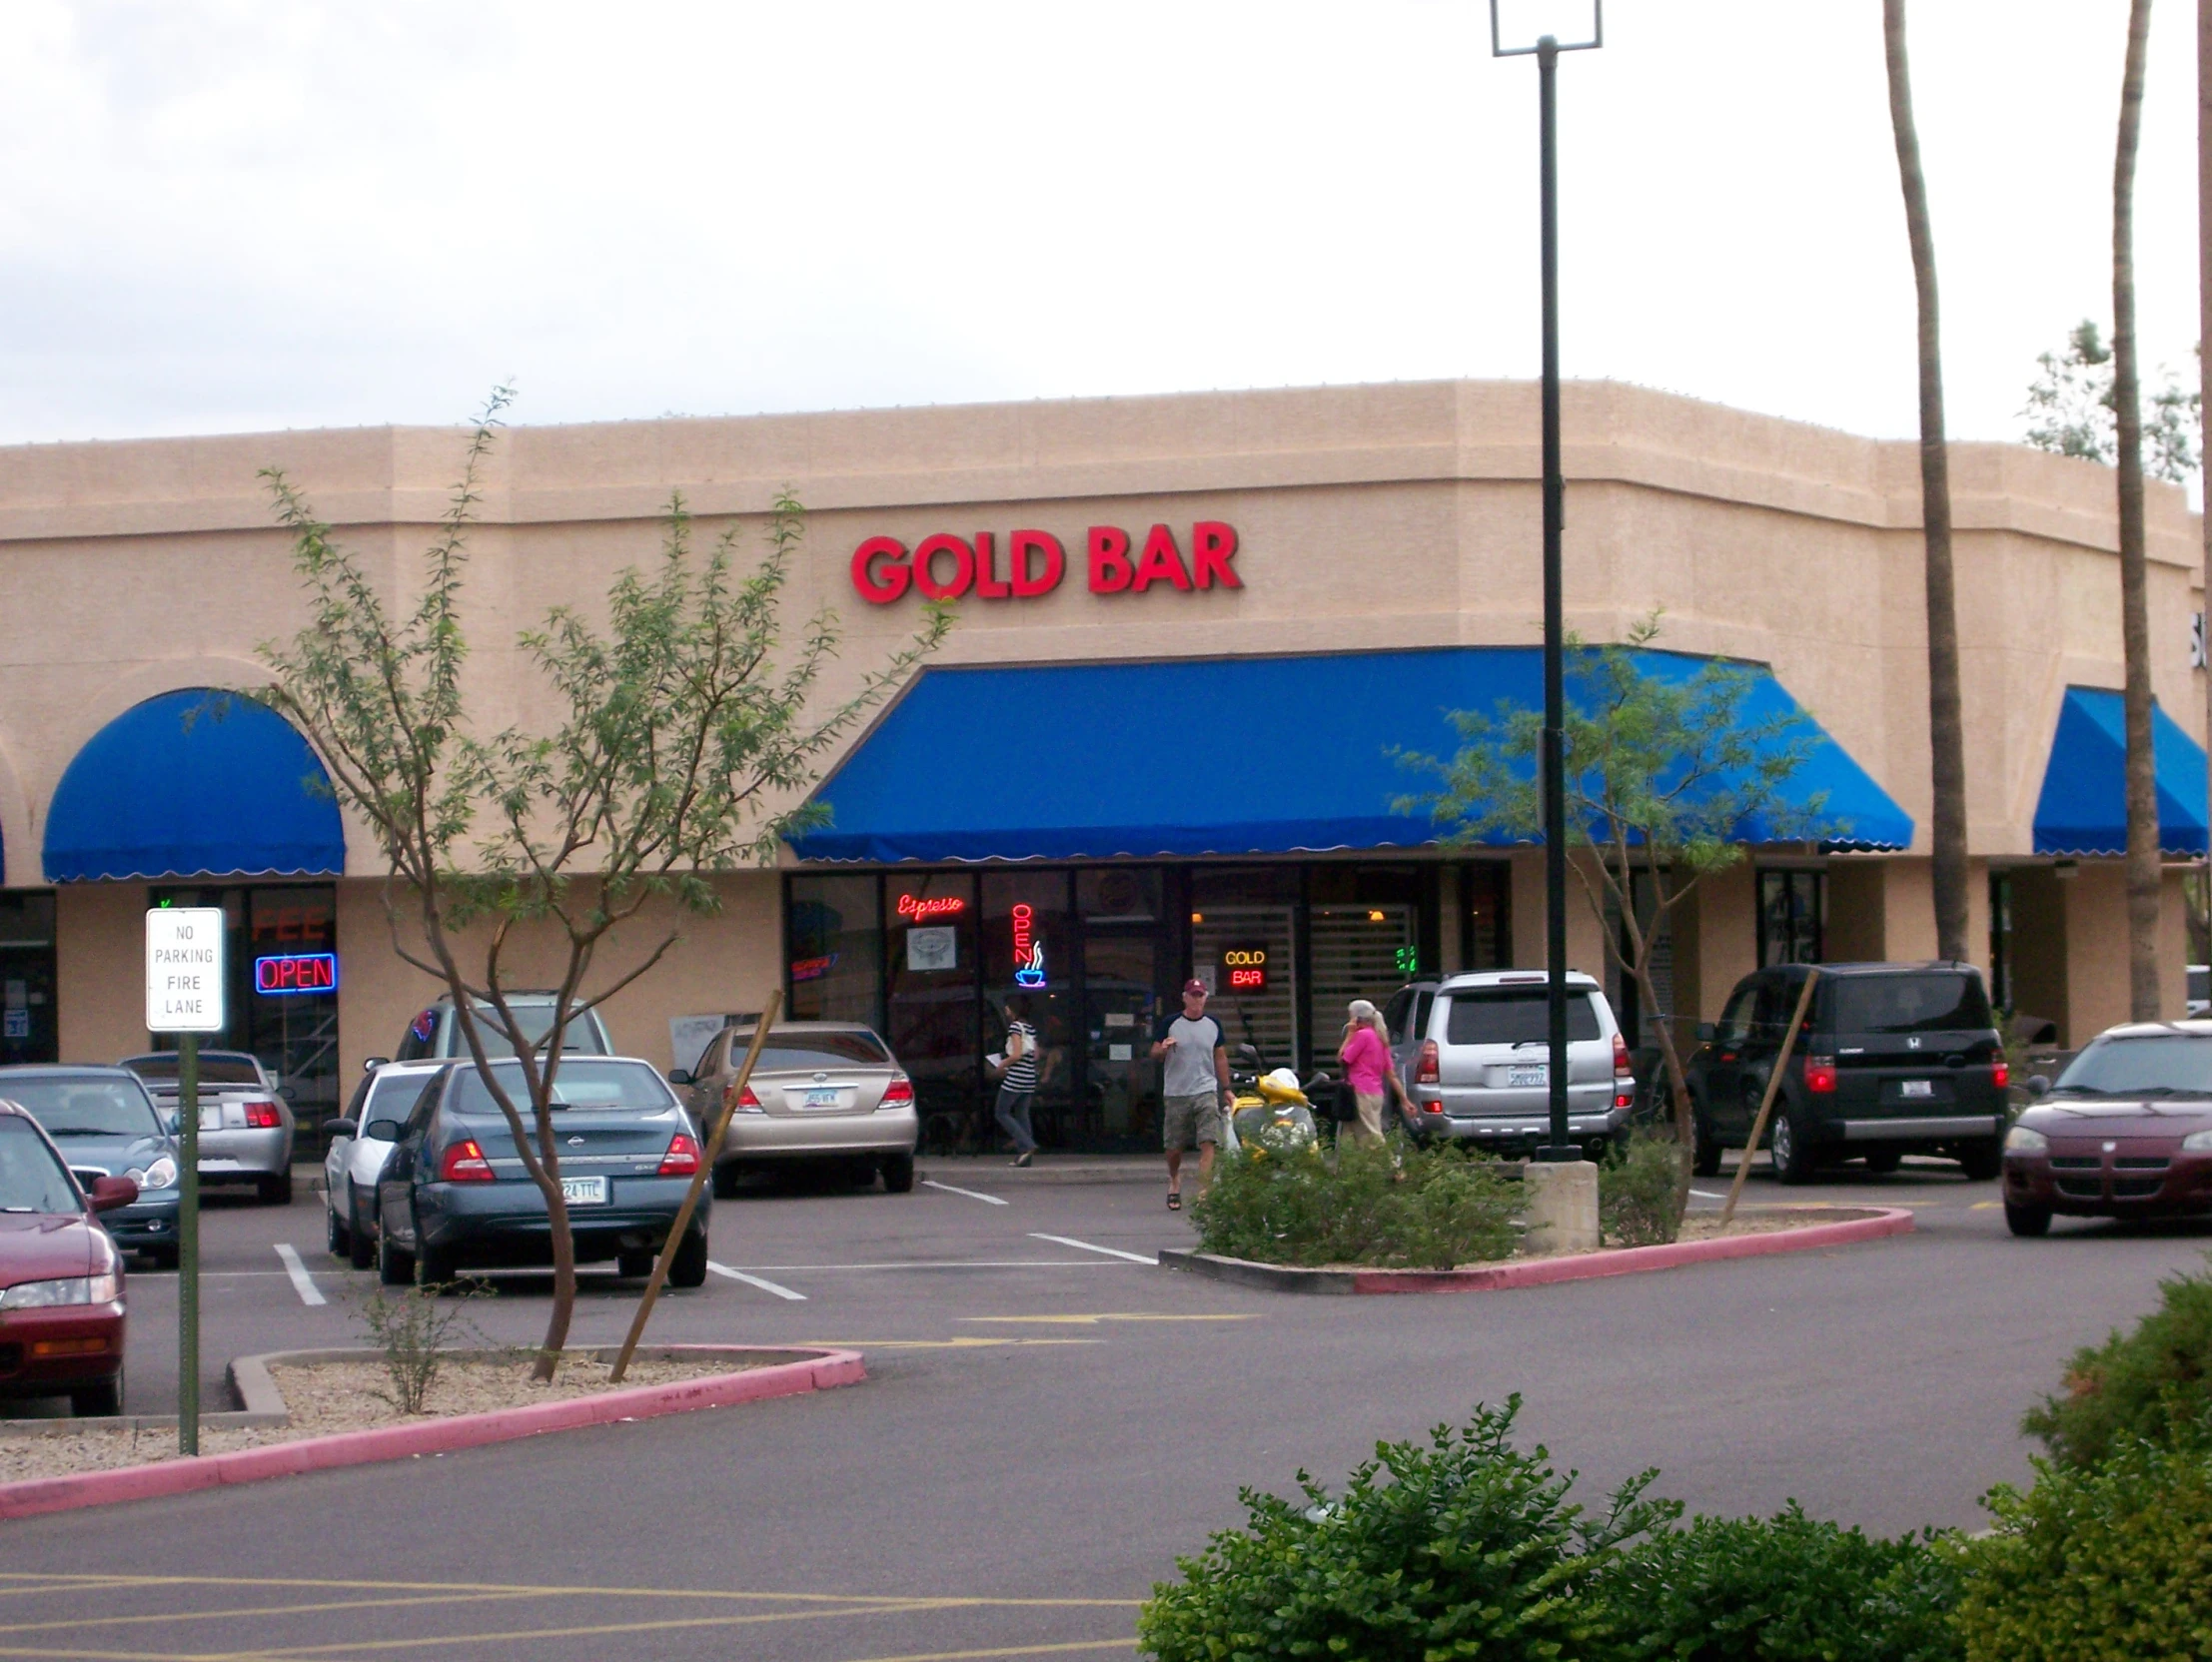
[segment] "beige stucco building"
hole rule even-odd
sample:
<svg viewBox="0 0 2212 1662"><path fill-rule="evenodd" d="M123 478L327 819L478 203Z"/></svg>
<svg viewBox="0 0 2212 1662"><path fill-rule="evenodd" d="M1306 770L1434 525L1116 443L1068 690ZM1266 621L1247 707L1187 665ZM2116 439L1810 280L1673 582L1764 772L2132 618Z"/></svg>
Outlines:
<svg viewBox="0 0 2212 1662"><path fill-rule="evenodd" d="M618 566L651 557L677 490L705 533L758 523L786 485L810 510L789 613L836 607L848 635L825 696L845 690L914 626L919 594L874 601L939 533L933 581L975 571L941 666L1053 666L1531 647L1539 618L1537 393L1530 384L1447 383L513 429L500 436L473 545L470 699L486 727L532 716L514 635L555 601L594 606ZM204 781L241 855L177 870L174 838L137 830L131 790L162 694L258 682L257 646L300 628L305 608L259 470L278 465L399 592L446 503L467 435L451 429L378 428L0 448L0 801L3 1057L106 1061L143 1048L139 914L155 898L213 894L235 911L241 959L335 953L337 991L241 988L235 1034L294 1077L305 1112L328 1112L369 1055L390 1055L434 987L391 952L373 843L353 824L323 866L271 864L255 839L273 823L249 781ZM671 1017L749 1009L785 978L800 1006L885 1020L942 1090L966 1089L1002 1015L1015 907L1047 954L1038 987L1069 1049L1056 1124L1073 1142L1136 1135L1144 1086L1118 1034L1186 973L1218 971L1224 942L1277 945L1257 1035L1308 1055L1332 1001L1410 970L1542 963L1541 857L1534 850L1423 848L1418 830L1379 844L1019 848L1019 826L992 825L994 853L1032 855L1023 866L802 862L723 878L727 907L604 1012L621 1048L672 1063ZM1761 956L1929 957L1927 702L1916 449L1605 383L1569 387L1565 407L1568 622L1595 641L1661 607L1668 650L1758 663L1912 823L1910 846L1894 854L1765 847L1702 894L1672 943L1672 1016L1705 1018ZM2125 931L2118 860L2053 857L2044 782L2070 690L2121 686L2113 476L2104 468L2003 444L1952 447L1976 954L2000 999L2078 1041L2126 1013ZM2180 736L2202 743L2204 690L2190 653L2202 544L2180 491L2150 487L2151 630L2156 696ZM1203 706L1124 710L1181 767L1225 732L1270 754L1288 793L1332 767L1295 725ZM1038 779L1082 774L1052 709L1011 695L982 730L933 734L952 751L1002 753ZM1438 701L1421 678L1368 714L1377 745L1425 743ZM1142 573L1151 526L1170 527L1151 582L1093 591L1093 526L1127 531L1127 552L1106 541L1106 579ZM2170 876L2163 951L2169 1011L2180 1012L2186 941L2177 875ZM1577 900L1571 958L1600 967L1600 927ZM952 958L932 969L903 936L926 921ZM2070 802L2071 824L2118 822L2113 799ZM898 912L898 896L949 901L929 920Z"/></svg>

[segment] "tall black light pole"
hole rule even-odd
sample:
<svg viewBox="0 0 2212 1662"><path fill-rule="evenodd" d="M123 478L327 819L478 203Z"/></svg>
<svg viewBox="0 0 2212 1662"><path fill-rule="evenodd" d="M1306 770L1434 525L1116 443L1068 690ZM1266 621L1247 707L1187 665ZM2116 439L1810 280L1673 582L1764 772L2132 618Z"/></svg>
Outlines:
<svg viewBox="0 0 2212 1662"><path fill-rule="evenodd" d="M1558 56L1563 51L1595 49L1602 45L1602 0L1589 0L1591 38L1566 43L1546 32L1529 45L1508 45L1500 21L1501 0L1490 0L1494 57L1535 55L1540 74L1540 212L1542 315L1542 421L1545 711L1542 753L1546 862L1548 972L1547 985L1550 1140L1537 1157L1548 1162L1574 1162L1584 1157L1571 1139L1569 1111L1566 849L1562 549L1564 513L1558 314L1556 87Z"/></svg>

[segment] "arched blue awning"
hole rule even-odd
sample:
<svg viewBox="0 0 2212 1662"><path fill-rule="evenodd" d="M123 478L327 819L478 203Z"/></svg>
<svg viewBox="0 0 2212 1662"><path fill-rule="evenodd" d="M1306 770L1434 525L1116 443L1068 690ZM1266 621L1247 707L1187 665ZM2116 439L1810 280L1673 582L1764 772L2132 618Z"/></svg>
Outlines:
<svg viewBox="0 0 2212 1662"><path fill-rule="evenodd" d="M2126 850L2124 695L2114 690L2068 686L2061 705L2033 825L2034 852L2051 855L2124 857ZM2161 851L2171 857L2203 856L2207 845L2207 754L2155 703L2151 712Z"/></svg>
<svg viewBox="0 0 2212 1662"><path fill-rule="evenodd" d="M62 778L48 813L42 862L49 882L278 875L338 875L344 870L344 832L326 771L311 748L286 720L259 704L208 689L185 689L147 699L111 721L79 751Z"/></svg>
<svg viewBox="0 0 2212 1662"><path fill-rule="evenodd" d="M832 811L832 824L792 839L804 860L883 862L1226 855L1425 846L1439 837L1431 819L1394 812L1393 802L1427 787L1391 755L1392 747L1448 758L1460 744L1447 710L1494 712L1501 699L1542 707L1542 650L1533 647L1472 647L1143 663L928 668L814 795ZM1747 725L1795 715L1810 752L1785 789L1792 806L1817 805L1829 847L1898 851L1911 843L1912 819L1811 719L1763 666L1744 665L1751 682L1740 711ZM1645 672L1675 680L1705 660L1647 650L1636 655ZM1761 825L1740 827L1745 841L1768 841Z"/></svg>

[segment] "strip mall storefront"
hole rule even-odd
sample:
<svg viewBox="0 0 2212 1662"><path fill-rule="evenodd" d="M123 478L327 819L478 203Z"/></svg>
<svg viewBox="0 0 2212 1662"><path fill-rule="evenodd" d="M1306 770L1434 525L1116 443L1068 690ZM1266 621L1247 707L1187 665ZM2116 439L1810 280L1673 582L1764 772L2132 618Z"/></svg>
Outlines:
<svg viewBox="0 0 2212 1662"><path fill-rule="evenodd" d="M1449 755L1453 712L1535 700L1539 498L1533 387L1454 383L508 430L493 457L470 583L471 699L488 724L529 716L531 693L509 641L557 603L593 608L617 570L655 557L668 498L680 491L701 537L733 528L749 550L786 485L810 510L786 596L787 623L831 607L844 633L820 695L847 697L936 601L958 613L948 646L835 757L815 794L831 818L793 841L778 869L720 877L721 909L603 1012L619 1047L669 1067L713 1014L751 1010L780 982L798 1014L881 1023L943 1129L978 1122L1010 1000L1025 1000L1048 1052L1040 1120L1052 1143L1104 1148L1151 1137L1158 1095L1145 1030L1188 974L1211 981L1233 1037L1301 1069L1332 1055L1345 1004L1440 970L1541 965L1541 859L1532 848L1450 846L1402 801L1425 787L1408 754ZM110 1061L139 1050L142 913L161 902L222 905L234 928L234 1032L285 1077L310 1122L334 1110L366 1057L390 1054L437 988L395 953L373 843L330 799L313 751L277 717L206 691L258 683L257 646L303 624L287 538L273 526L258 470L279 464L345 538L404 587L448 497L466 434L389 428L0 449L0 544L14 601L0 617L0 1059ZM1921 557L1914 450L1603 383L1568 390L1568 621L1594 641L1663 610L1655 674L1725 657L1752 671L1754 712L1795 714L1814 745L1794 788L1824 821L1818 844L1761 844L1685 909L1665 947L1658 1012L1621 999L1630 1027L1711 1018L1739 975L1766 961L1931 956ZM1976 954L2000 1000L2077 1042L2126 1012L2117 709L2121 670L2109 471L2015 447L1960 445L1953 451ZM2203 681L2188 652L2201 543L2179 492L2153 487L2150 585L2164 846L2176 863L2204 852ZM2178 863L2170 869L2160 957L2177 1013L2187 952ZM1601 971L1603 926L1576 895L1570 959Z"/></svg>

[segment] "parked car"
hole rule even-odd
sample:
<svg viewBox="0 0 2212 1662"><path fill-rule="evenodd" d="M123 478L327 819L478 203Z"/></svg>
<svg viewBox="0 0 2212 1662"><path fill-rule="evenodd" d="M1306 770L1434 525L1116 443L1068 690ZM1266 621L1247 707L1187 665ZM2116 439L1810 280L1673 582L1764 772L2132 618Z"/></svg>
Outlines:
<svg viewBox="0 0 2212 1662"><path fill-rule="evenodd" d="M2004 1203L2007 1225L2016 1236L2044 1236L2054 1214L2081 1217L2144 1218L2212 1214L2212 1019L2128 1025L2107 1029L2076 1055L2053 1084L2039 1075L2027 1083L2034 1100L2006 1135L2003 1156Z"/></svg>
<svg viewBox="0 0 2212 1662"><path fill-rule="evenodd" d="M175 1268L179 1260L180 1171L171 1118L159 1112L138 1076L123 1068L23 1065L0 1068L0 1099L13 1102L30 1114L59 1150L81 1187L89 1191L101 1177L128 1176L139 1192L132 1204L104 1211L101 1222L120 1247L147 1253L158 1267Z"/></svg>
<svg viewBox="0 0 2212 1662"><path fill-rule="evenodd" d="M198 1053L198 1171L202 1183L251 1182L264 1204L289 1205L292 1198L292 1156L297 1120L278 1083L251 1053L213 1050ZM164 1115L175 1117L179 1105L178 1056L172 1051L125 1058L120 1065L138 1076Z"/></svg>
<svg viewBox="0 0 2212 1662"><path fill-rule="evenodd" d="M344 1115L325 1124L330 1141L324 1164L328 1250L347 1256L353 1267L366 1270L376 1261L376 1184L396 1144L365 1133L365 1128L382 1124L403 1125L432 1079L452 1064L444 1062L384 1063L365 1073Z"/></svg>
<svg viewBox="0 0 2212 1662"><path fill-rule="evenodd" d="M1548 977L1541 971L1496 971L1456 975L1404 987L1385 1007L1385 1021L1395 1041L1394 1055L1409 1096L1419 1107L1417 1137L1425 1141L1453 1139L1505 1152L1527 1152L1550 1141ZM1625 1133L1636 1101L1628 1047L1599 983L1584 972L1568 973L1570 1136L1595 1157Z"/></svg>
<svg viewBox="0 0 2212 1662"><path fill-rule="evenodd" d="M550 1263L551 1229L548 1205L516 1149L508 1125L477 1067L450 1067L420 1096L403 1125L372 1121L365 1134L395 1144L377 1184L378 1263L385 1284L442 1284L463 1267ZM632 1059L581 1057L562 1061L554 1080L559 1165L577 1262L613 1260L623 1275L646 1275L667 1237L701 1156L691 1118L650 1064ZM704 1195L670 1264L669 1284L696 1287L706 1275L709 1197ZM525 1094L520 1063L512 1059L493 1066L514 1098Z"/></svg>
<svg viewBox="0 0 2212 1662"><path fill-rule="evenodd" d="M121 1251L95 1216L121 1210L137 1199L137 1186L125 1176L98 1176L87 1193L72 1176L60 1152L27 1111L0 1100L0 1398L20 1399L67 1395L77 1415L121 1413L124 1397L126 1304Z"/></svg>
<svg viewBox="0 0 2212 1662"><path fill-rule="evenodd" d="M2191 1018L2202 1017L2212 1012L2212 965L2189 965L2186 969L2186 1015Z"/></svg>
<svg viewBox="0 0 2212 1662"><path fill-rule="evenodd" d="M1775 1175L1786 1184L1808 1183L1821 1166L1856 1158L1877 1174L1894 1171L1906 1154L1936 1154L1957 1160L1970 1180L1996 1178L2007 1112L2008 1065L1978 969L1965 963L1823 963L1808 1014L1772 1106L1766 1139ZM1695 1117L1694 1173L1716 1175L1725 1148L1744 1148L1804 984L1806 965L1782 965L1755 972L1736 984L1717 1023L1702 1024L1687 1070Z"/></svg>
<svg viewBox="0 0 2212 1662"><path fill-rule="evenodd" d="M439 998L413 1018L393 1058L372 1058L368 1065L373 1068L387 1061L444 1060L472 1055L458 1019L451 995ZM552 1028L556 995L550 991L520 991L507 995L507 1002L535 1047L542 1048ZM611 1055L613 1049L606 1029L595 1008L572 1014L562 1033L562 1054ZM479 1006L480 1033L488 1056L514 1055L514 1047L507 1042L489 1005Z"/></svg>
<svg viewBox="0 0 2212 1662"><path fill-rule="evenodd" d="M717 1195L729 1196L746 1168L793 1162L841 1161L856 1183L872 1183L879 1172L889 1193L910 1193L915 1180L914 1155L919 1131L914 1084L873 1030L858 1024L801 1021L773 1027L730 1122L712 1174ZM725 1092L741 1066L755 1028L731 1026L711 1040L694 1070L673 1069L670 1082L686 1089L697 1124L709 1134Z"/></svg>

